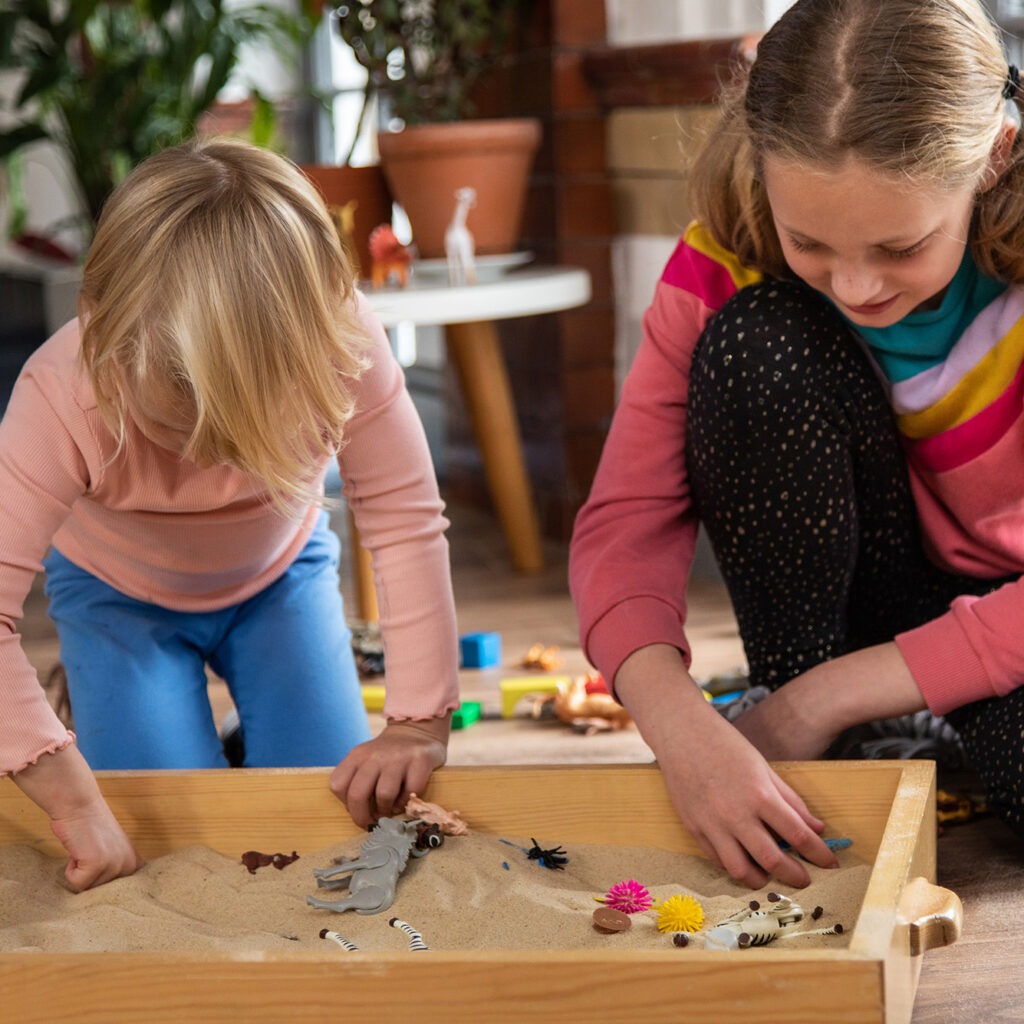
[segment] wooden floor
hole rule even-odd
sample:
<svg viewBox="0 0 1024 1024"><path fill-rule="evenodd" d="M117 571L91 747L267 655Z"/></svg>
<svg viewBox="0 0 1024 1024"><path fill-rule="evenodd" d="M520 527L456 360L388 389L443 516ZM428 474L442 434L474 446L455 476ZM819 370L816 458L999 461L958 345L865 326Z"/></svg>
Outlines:
<svg viewBox="0 0 1024 1024"><path fill-rule="evenodd" d="M561 663L555 671L571 675L587 670L577 642L575 619L565 579L565 548L548 544L549 569L528 577L511 573L501 537L491 518L476 511L450 508L453 573L461 632L493 631L502 635L502 664L499 668L459 673L463 699L481 701L484 719L452 735L450 764L650 761L652 754L634 730L584 736L557 722L535 720L524 703L512 719L502 719L499 679L520 673L515 664L534 643L557 647ZM949 827L939 836L938 882L960 895L964 905L964 932L954 945L925 954L912 1024L985 1024L1024 1020L1020 966L1024 944L1024 845L992 818ZM742 665L743 657L729 603L720 584L713 580L697 580L692 587L689 632L695 651L694 673L699 677L728 671ZM28 655L44 677L60 655L45 609L45 599L37 586L27 603L23 634ZM823 995L821 1021L841 1020L842 993ZM231 704L221 683L213 682L210 694L218 719ZM962 778L940 779L940 786L968 788L974 780Z"/></svg>

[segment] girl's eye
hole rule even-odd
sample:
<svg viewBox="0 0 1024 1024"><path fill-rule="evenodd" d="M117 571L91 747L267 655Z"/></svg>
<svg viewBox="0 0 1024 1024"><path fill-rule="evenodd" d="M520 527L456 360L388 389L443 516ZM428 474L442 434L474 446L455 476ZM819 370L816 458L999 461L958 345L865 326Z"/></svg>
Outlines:
<svg viewBox="0 0 1024 1024"><path fill-rule="evenodd" d="M904 249L894 250L885 250L886 255L895 260L910 258L918 254L925 247L925 241L922 241Z"/></svg>
<svg viewBox="0 0 1024 1024"><path fill-rule="evenodd" d="M817 247L816 243L802 241L795 238L791 237L789 241L791 246L795 251L804 253L814 251Z"/></svg>

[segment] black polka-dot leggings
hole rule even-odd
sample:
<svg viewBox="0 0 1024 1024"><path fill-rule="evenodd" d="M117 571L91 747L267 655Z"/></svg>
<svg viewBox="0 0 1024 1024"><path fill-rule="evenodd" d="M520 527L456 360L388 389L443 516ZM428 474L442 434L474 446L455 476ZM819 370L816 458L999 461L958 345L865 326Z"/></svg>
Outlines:
<svg viewBox="0 0 1024 1024"><path fill-rule="evenodd" d="M896 634L940 616L958 594L986 592L1002 582L954 576L939 569L925 557L903 454L883 387L853 334L831 306L816 293L802 285L772 282L743 289L710 321L695 351L690 384L687 460L695 501L733 602L753 684L775 688L821 662L867 646L892 640ZM972 764L986 783L990 805L1018 834L1024 835L1024 686L1007 697L970 704L946 716L959 733Z"/></svg>

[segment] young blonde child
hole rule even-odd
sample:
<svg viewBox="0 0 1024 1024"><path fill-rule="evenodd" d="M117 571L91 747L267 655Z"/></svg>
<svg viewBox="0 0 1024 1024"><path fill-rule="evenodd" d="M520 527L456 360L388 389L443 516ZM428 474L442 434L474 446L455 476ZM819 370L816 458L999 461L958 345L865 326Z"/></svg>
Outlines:
<svg viewBox="0 0 1024 1024"><path fill-rule="evenodd" d="M823 825L767 761L822 757L851 726L923 711L947 717L987 787L991 808L1024 835L1024 462L1024 161L1017 133L1018 71L1007 65L996 29L977 0L798 0L760 42L755 62L723 103L720 120L693 171L696 218L663 271L588 503L578 518L571 553L571 580L586 651L625 702L657 756L677 811L706 853L736 878L758 887L771 875L796 887L809 881L805 867L779 849L781 838L820 867L835 863L819 836ZM685 591L699 520L707 529L736 611L753 682L773 692L732 724L707 705L688 674Z"/></svg>
<svg viewBox="0 0 1024 1024"><path fill-rule="evenodd" d="M362 826L400 806L445 759L450 713L458 704L456 631L444 518L425 438L384 332L359 297L323 202L296 166L273 154L237 141L211 141L165 150L137 168L107 202L85 266L77 319L58 331L26 363L0 427L0 769L46 812L69 855L67 881L78 890L134 871L140 859L103 801L91 770L227 766L207 697L206 665L225 678L239 712L248 766L335 765L329 784ZM387 652L387 725L371 740L339 594L337 538L328 530L322 481L335 458L363 540L372 553ZM52 714L20 645L15 626L25 597L45 558L49 599L68 679L77 739Z"/></svg>

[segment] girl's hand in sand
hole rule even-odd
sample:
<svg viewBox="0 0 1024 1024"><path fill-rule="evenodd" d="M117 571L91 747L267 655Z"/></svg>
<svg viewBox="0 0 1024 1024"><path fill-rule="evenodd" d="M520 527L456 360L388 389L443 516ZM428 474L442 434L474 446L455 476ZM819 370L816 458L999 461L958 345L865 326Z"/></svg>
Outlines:
<svg viewBox="0 0 1024 1024"><path fill-rule="evenodd" d="M345 804L355 823L364 828L373 824L381 817L401 813L410 794L423 792L431 773L445 763L451 716L440 718L411 721L389 722L379 736L354 748L332 773L329 787Z"/></svg>
<svg viewBox="0 0 1024 1024"><path fill-rule="evenodd" d="M50 820L53 832L68 852L70 858L65 870L65 876L72 890L79 892L115 879L131 875L144 863L101 796L94 805L79 809L75 814Z"/></svg>
<svg viewBox="0 0 1024 1024"><path fill-rule="evenodd" d="M133 873L143 862L101 795L96 780L77 747L72 744L54 753L42 755L34 765L30 765L13 776L14 781L27 796L50 816L52 831L68 852L70 858L64 873L69 886L78 892Z"/></svg>
<svg viewBox="0 0 1024 1024"><path fill-rule="evenodd" d="M659 644L640 649L624 661L615 678L616 692L634 718L645 739L654 751L676 812L704 854L736 880L758 889L772 877L784 884L799 888L809 884L810 877L804 865L778 847L781 838L809 861L821 867L836 867L836 858L820 838L824 825L736 728L709 706L684 667L680 652L674 647Z"/></svg>

